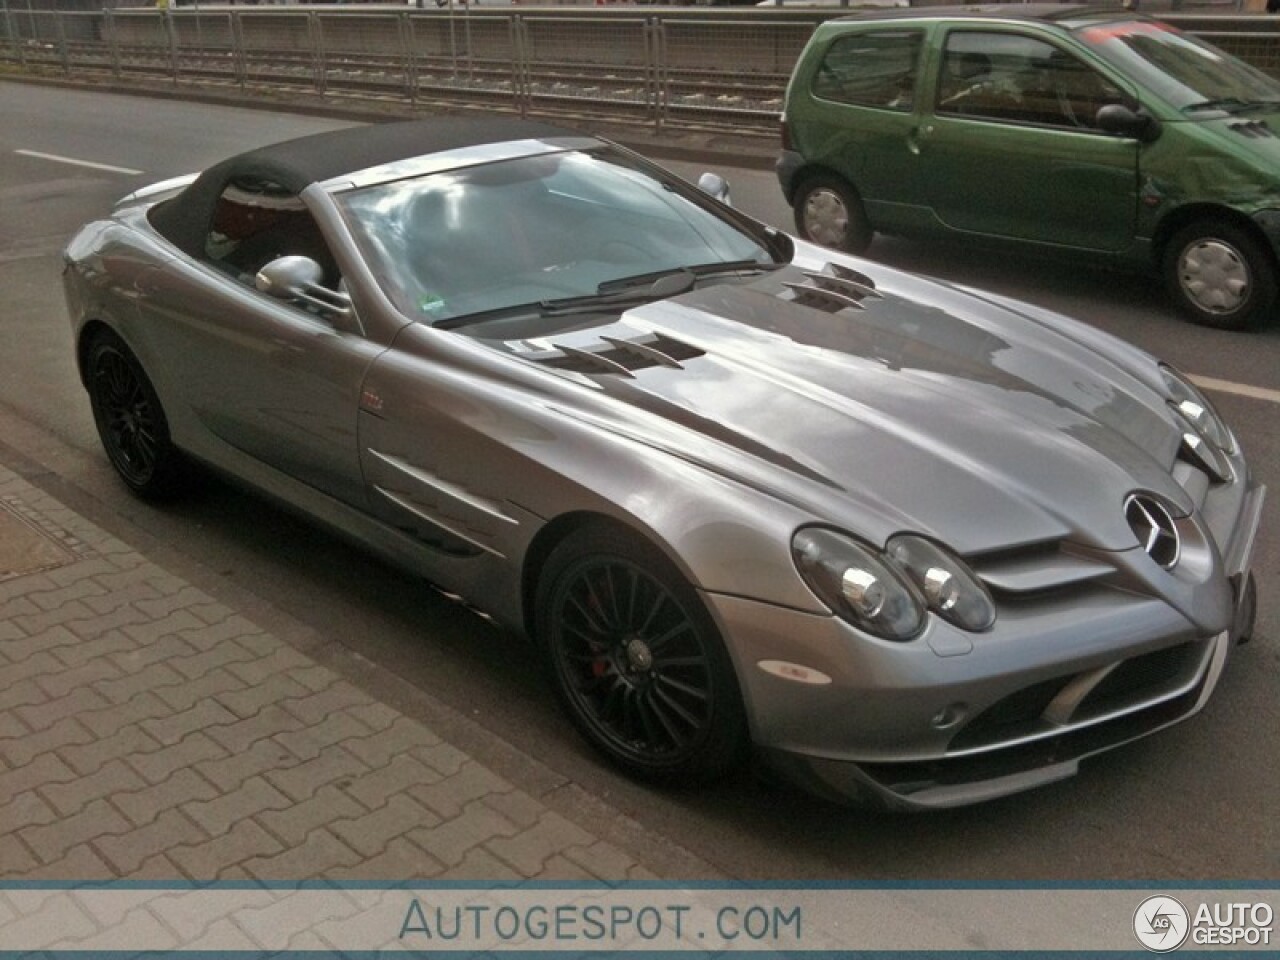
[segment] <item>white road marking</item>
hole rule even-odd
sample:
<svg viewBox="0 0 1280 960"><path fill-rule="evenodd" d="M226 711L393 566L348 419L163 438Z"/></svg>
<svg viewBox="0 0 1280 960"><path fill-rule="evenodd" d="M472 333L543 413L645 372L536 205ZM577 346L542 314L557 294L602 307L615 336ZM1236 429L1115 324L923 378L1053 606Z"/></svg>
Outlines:
<svg viewBox="0 0 1280 960"><path fill-rule="evenodd" d="M1199 386L1210 391L1216 391L1238 395L1280 404L1280 391L1196 375L1190 375L1190 379Z"/></svg>
<svg viewBox="0 0 1280 960"><path fill-rule="evenodd" d="M99 170L127 175L139 175L145 171L130 168L89 161L36 151L21 149L16 149L14 152L20 155Z"/></svg>

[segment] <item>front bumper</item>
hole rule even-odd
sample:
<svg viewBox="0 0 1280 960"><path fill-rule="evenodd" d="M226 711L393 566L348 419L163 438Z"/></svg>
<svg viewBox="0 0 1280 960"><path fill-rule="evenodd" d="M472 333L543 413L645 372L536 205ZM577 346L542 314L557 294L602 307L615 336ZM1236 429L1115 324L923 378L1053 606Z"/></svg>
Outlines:
<svg viewBox="0 0 1280 960"><path fill-rule="evenodd" d="M1261 230L1268 242L1273 255L1280 259L1280 210L1272 209L1266 209L1252 215L1253 221Z"/></svg>
<svg viewBox="0 0 1280 960"><path fill-rule="evenodd" d="M784 196L789 204L793 202L795 189L797 185L797 175L804 164L803 156L794 150L783 150L775 164L775 170Z"/></svg>
<svg viewBox="0 0 1280 960"><path fill-rule="evenodd" d="M997 627L965 648L954 645L944 625L933 624L920 640L898 645L864 636L840 620L721 595L707 596L736 660L756 743L775 767L819 794L905 809L926 809L968 804L1046 784L1075 774L1082 759L1160 730L1200 712L1213 693L1235 642L1250 631L1249 567L1266 488L1248 488L1222 541L1221 560L1213 576L1225 580L1234 594L1234 617L1218 632L1206 636L1162 599L1100 585L1042 599L1019 610L1017 603L1002 608Z"/></svg>
<svg viewBox="0 0 1280 960"><path fill-rule="evenodd" d="M766 751L774 766L815 793L839 800L853 800L894 809L913 810L938 809L975 803L1044 785L1076 775L1082 759L1154 733L1192 716L1203 708L1216 686L1233 644L1227 631L1195 646L1198 659L1194 682L1182 693L1164 699L1157 697L1133 712L1124 712L1097 723L1065 728L1061 732L1045 738L994 745L989 751L927 761L878 764L862 764L776 750Z"/></svg>

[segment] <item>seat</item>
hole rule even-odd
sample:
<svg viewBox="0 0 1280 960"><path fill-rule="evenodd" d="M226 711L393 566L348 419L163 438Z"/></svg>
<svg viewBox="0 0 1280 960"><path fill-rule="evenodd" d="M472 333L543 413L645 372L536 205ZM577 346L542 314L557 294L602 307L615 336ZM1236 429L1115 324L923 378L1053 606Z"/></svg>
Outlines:
<svg viewBox="0 0 1280 960"><path fill-rule="evenodd" d="M978 52L964 52L957 54L948 54L945 66L939 100L944 105L964 98L983 78L989 76L991 67L990 57Z"/></svg>

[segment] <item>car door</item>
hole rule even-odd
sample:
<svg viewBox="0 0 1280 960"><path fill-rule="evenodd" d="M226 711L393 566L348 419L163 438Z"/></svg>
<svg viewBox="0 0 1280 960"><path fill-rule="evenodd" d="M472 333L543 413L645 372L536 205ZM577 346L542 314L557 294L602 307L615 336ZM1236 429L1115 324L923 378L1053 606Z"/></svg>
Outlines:
<svg viewBox="0 0 1280 960"><path fill-rule="evenodd" d="M811 165L833 169L856 188L873 222L879 227L890 226L901 211L922 205L914 159L907 136L918 124L920 62L925 47L923 26L879 26L839 34L816 60L811 76L798 82L808 82L812 96L791 98L797 114L792 118L799 149Z"/></svg>
<svg viewBox="0 0 1280 960"><path fill-rule="evenodd" d="M336 266L313 219L298 198L272 198L278 209L263 213L265 199L232 186L220 202L203 260L175 260L146 277L141 303L151 315L146 326L170 368L164 374L185 400L185 414L196 435L184 438L195 452L218 463L226 458L219 442L355 506L365 505L356 434L358 402L366 370L385 347L364 337L355 319L345 319L260 293L253 285L255 271L279 254L308 255L324 265L326 286L337 286Z"/></svg>
<svg viewBox="0 0 1280 960"><path fill-rule="evenodd" d="M933 111L918 130L920 172L936 220L957 231L1103 251L1118 251L1132 244L1137 217L1139 146L1137 141L1105 133L1096 127L1096 114L1103 105L1129 100L1118 86L1064 47L1014 28L953 29L946 32L932 97Z"/></svg>

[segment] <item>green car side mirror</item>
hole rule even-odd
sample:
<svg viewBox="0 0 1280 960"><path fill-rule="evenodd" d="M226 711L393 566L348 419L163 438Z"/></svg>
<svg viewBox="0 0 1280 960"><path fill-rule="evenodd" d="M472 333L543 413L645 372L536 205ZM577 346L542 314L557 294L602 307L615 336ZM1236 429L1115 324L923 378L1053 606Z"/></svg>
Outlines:
<svg viewBox="0 0 1280 960"><path fill-rule="evenodd" d="M1162 127L1157 119L1140 107L1135 110L1122 104L1109 104L1100 108L1096 116L1096 125L1104 132L1135 139L1145 143L1151 143L1160 136Z"/></svg>

